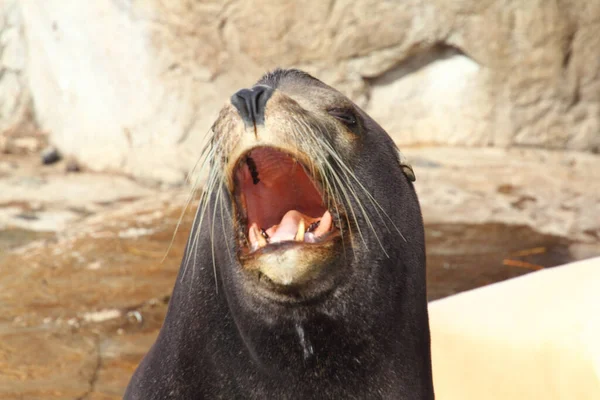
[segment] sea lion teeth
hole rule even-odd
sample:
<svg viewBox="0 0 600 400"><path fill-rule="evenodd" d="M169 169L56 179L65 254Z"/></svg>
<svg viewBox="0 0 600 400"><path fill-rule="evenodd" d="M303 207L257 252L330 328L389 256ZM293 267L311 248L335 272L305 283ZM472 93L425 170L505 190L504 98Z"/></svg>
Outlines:
<svg viewBox="0 0 600 400"><path fill-rule="evenodd" d="M260 231L257 225L256 224L252 224L249 231L249 239L251 246L251 251L255 251L267 245L267 241Z"/></svg>
<svg viewBox="0 0 600 400"><path fill-rule="evenodd" d="M305 215L296 210L288 210L280 221L276 229L271 232L267 231L270 236L270 242L275 243L287 241L295 241L298 233L300 224L304 222ZM304 223L302 231L304 234L305 230L305 225Z"/></svg>
<svg viewBox="0 0 600 400"><path fill-rule="evenodd" d="M299 223L297 232L295 236L295 241L303 242L304 241L305 231L305 223L303 219L301 219Z"/></svg>
<svg viewBox="0 0 600 400"><path fill-rule="evenodd" d="M315 238L316 237L318 237L324 234L330 230L332 226L332 217L329 211L326 211L321 218L318 226L314 231Z"/></svg>
<svg viewBox="0 0 600 400"><path fill-rule="evenodd" d="M258 244L259 248L261 248L267 245L267 240L261 235L257 235L258 239Z"/></svg>
<svg viewBox="0 0 600 400"><path fill-rule="evenodd" d="M319 226L320 222L320 220L318 220L316 221L311 223L307 229L306 231L307 233L312 232Z"/></svg>

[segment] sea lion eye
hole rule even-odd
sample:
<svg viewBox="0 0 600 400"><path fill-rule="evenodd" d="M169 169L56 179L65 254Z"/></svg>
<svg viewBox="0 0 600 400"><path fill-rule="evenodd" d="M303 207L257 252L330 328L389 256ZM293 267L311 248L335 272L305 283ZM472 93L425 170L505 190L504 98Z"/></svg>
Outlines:
<svg viewBox="0 0 600 400"><path fill-rule="evenodd" d="M352 110L346 109L341 109L337 108L335 109L329 109L328 112L329 114L341 122L350 127L354 127L357 123L357 119L354 114Z"/></svg>

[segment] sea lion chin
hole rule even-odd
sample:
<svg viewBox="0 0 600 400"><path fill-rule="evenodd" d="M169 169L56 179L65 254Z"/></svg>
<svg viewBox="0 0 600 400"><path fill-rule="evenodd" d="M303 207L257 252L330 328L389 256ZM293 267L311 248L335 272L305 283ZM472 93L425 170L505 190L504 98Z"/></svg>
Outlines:
<svg viewBox="0 0 600 400"><path fill-rule="evenodd" d="M412 184L415 174L386 132L345 96L303 71L277 70L264 76L253 87L236 92L224 106L212 128L208 143L202 152L201 166L210 169L167 314L156 342L137 369L126 391L126 399L265 398L314 399L320 398L433 399L425 282L424 232L419 205Z"/></svg>

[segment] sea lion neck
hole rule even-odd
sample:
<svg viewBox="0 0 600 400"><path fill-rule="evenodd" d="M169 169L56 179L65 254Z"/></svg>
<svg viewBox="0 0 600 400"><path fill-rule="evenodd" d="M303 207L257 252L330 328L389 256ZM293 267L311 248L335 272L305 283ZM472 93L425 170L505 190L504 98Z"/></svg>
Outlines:
<svg viewBox="0 0 600 400"><path fill-rule="evenodd" d="M317 307L311 306L273 309L266 304L259 305L249 300L234 286L220 284L218 295L213 286L202 284L212 278L211 268L202 268L185 280L178 279L163 331L157 342L153 355L163 359L163 366L172 370L173 378L182 379L189 375L188 369L182 371L181 366L187 365L198 374L209 376L228 376L227 380L210 379L210 390L215 392L238 393L228 386L250 388L245 394L246 398L264 398L266 392L269 398L304 398L308 399L327 398L393 398L399 384L410 386L420 381L428 361L423 359L412 371L404 371L403 359L420 360L419 351L404 343L403 338L415 330L414 310L396 311L407 295L396 285L385 285L376 290L372 287L355 287L341 295L349 300L342 303L333 300L324 302ZM391 281L391 271L377 278L380 282ZM218 276L219 282L228 282L233 278L227 273ZM218 271L230 271L218 264ZM389 265L380 265L382 271L388 269ZM395 271L401 271L403 266L397 265ZM204 251L197 256L209 256Z"/></svg>

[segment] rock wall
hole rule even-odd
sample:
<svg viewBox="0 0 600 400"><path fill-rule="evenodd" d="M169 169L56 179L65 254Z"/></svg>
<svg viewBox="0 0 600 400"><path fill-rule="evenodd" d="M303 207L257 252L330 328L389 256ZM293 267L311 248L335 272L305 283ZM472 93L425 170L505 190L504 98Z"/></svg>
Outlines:
<svg viewBox="0 0 600 400"><path fill-rule="evenodd" d="M23 0L18 2L27 42L27 75L38 122L63 152L74 155L93 169L112 169L167 182L179 182L193 164L203 138L222 104L234 90L252 84L263 72L276 66L303 68L349 95L377 119L401 145L526 146L599 152L600 139L600 1L576 0L476 0L451 2L440 0L381 1L377 0L337 1L228 0L220 1L98 0L90 3L76 0ZM1 89L0 98L5 99L7 90ZM9 85L3 74L0 83ZM0 113L0 124L7 117Z"/></svg>
<svg viewBox="0 0 600 400"><path fill-rule="evenodd" d="M28 113L31 102L30 94L25 74L26 64L26 52L21 15L18 8L18 0L0 0L0 151L2 147L2 133L10 132L18 128L20 124L28 118Z"/></svg>

